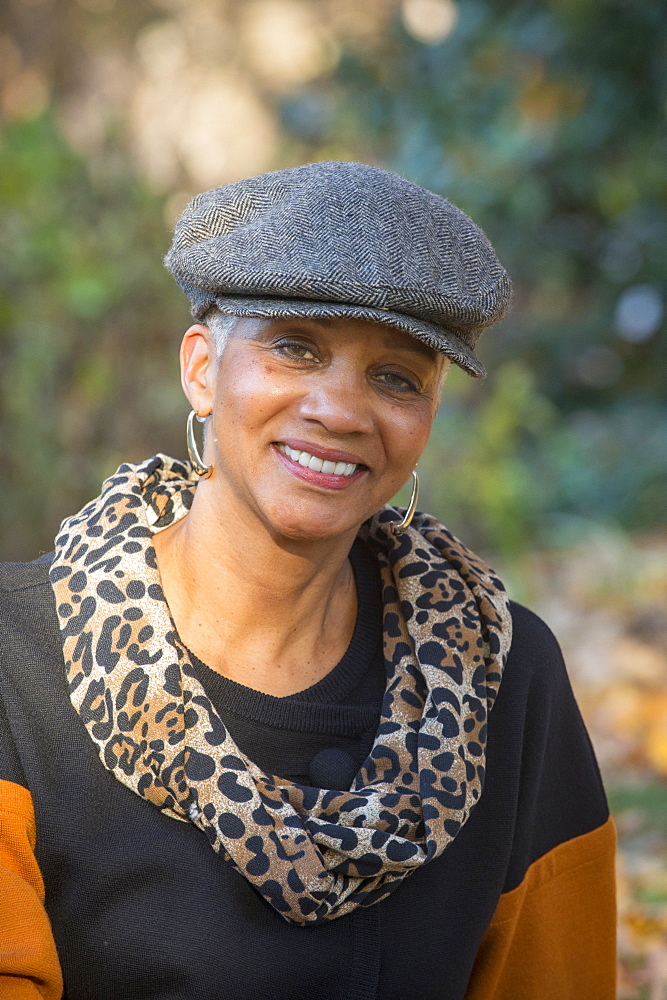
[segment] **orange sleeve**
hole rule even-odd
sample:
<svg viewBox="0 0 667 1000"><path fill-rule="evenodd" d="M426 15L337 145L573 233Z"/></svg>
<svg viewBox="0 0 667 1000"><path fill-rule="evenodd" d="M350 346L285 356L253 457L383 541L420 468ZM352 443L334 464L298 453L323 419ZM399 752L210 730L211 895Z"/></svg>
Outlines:
<svg viewBox="0 0 667 1000"><path fill-rule="evenodd" d="M0 779L0 997L4 1000L61 1000L63 989L62 975L49 920L44 907L44 884L34 853L36 829L31 796L28 790L12 782Z"/></svg>
<svg viewBox="0 0 667 1000"><path fill-rule="evenodd" d="M615 849L615 831L610 818L604 825L593 831L561 844L532 864L519 886L502 896L479 950L465 1000L611 1000L616 997L616 915L614 865Z"/></svg>

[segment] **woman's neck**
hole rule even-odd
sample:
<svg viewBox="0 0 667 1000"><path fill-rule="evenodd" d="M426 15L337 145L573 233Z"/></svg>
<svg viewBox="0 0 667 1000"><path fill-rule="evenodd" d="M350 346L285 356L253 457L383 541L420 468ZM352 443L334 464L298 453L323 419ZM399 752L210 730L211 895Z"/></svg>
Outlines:
<svg viewBox="0 0 667 1000"><path fill-rule="evenodd" d="M223 523L196 492L190 514L153 538L164 592L181 641L212 669L242 684L275 696L286 696L315 684L335 666L347 649L356 621L356 589L351 566L347 557L352 538L303 543L275 539L263 526L231 518Z"/></svg>

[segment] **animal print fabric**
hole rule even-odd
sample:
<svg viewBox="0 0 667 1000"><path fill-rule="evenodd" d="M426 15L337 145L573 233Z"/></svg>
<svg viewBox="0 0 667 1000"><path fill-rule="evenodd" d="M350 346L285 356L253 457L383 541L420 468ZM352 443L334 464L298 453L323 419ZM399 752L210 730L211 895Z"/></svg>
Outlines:
<svg viewBox="0 0 667 1000"><path fill-rule="evenodd" d="M409 531L396 537L388 529L397 512L388 506L363 525L360 533L378 556L383 586L386 690L374 746L349 789L331 790L304 786L264 773L238 749L195 676L163 595L151 536L187 514L198 479L190 464L159 455L139 465L122 465L105 483L100 496L62 524L49 577L56 597L71 702L97 747L102 763L125 785L174 819L192 822L285 919L301 926L335 918L384 899L407 876L442 852L456 836L483 790L486 722L498 690L511 637L511 621L505 591L493 572L429 515L417 514Z"/></svg>

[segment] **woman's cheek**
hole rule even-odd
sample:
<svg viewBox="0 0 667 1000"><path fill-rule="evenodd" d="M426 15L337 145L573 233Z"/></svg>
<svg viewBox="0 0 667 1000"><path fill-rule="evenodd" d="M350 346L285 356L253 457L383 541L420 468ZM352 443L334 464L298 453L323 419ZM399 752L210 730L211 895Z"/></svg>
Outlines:
<svg viewBox="0 0 667 1000"><path fill-rule="evenodd" d="M394 463L409 467L408 476L425 447L429 437L434 417L429 400L420 400L413 410L398 413L389 430L387 446L390 459Z"/></svg>

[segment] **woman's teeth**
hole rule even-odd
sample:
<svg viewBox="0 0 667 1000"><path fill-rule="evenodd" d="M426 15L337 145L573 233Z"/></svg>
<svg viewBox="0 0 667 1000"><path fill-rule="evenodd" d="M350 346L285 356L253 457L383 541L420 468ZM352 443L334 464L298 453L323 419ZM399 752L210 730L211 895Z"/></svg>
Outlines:
<svg viewBox="0 0 667 1000"><path fill-rule="evenodd" d="M356 463L335 462L323 460L305 451L300 451L292 448L282 443L278 443L277 448L283 453L302 466L307 467L313 471L337 475L350 476L356 471L357 467Z"/></svg>

